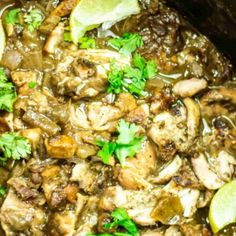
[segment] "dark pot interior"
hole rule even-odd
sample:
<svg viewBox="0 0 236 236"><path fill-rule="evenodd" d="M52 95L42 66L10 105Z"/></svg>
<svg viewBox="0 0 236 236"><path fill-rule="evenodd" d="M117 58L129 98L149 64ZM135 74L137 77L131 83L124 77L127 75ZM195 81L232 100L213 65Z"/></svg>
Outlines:
<svg viewBox="0 0 236 236"><path fill-rule="evenodd" d="M177 0L166 0L167 4L181 12L183 16L187 18L188 21L202 33L210 38L213 43L228 57L235 66L236 64L236 7L236 0Z"/></svg>

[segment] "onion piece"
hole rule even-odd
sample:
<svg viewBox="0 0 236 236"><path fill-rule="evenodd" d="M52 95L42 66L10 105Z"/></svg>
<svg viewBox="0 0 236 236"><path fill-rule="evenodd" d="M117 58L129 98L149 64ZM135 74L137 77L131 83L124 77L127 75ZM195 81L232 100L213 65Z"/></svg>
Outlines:
<svg viewBox="0 0 236 236"><path fill-rule="evenodd" d="M6 41L4 28L3 27L1 19L0 22L0 62L2 58L2 57L5 47Z"/></svg>

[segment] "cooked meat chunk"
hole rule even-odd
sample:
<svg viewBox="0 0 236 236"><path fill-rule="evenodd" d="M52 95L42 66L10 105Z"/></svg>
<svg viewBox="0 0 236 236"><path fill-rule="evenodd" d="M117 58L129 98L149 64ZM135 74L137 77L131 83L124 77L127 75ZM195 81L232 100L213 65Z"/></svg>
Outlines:
<svg viewBox="0 0 236 236"><path fill-rule="evenodd" d="M127 121L133 123L137 123L142 124L147 123L147 120L149 116L149 106L146 104L142 104L144 105L141 105L136 108L129 113L128 113L126 117Z"/></svg>
<svg viewBox="0 0 236 236"><path fill-rule="evenodd" d="M192 163L194 171L199 179L203 184L206 188L212 190L220 188L225 182L217 176L217 174L212 170L211 169L209 163L208 164L206 157L205 158L204 154L201 154L196 158L192 158Z"/></svg>
<svg viewBox="0 0 236 236"><path fill-rule="evenodd" d="M1 208L1 215L0 215L2 227L6 234L7 235L12 235L16 234L20 232L23 234L27 232L29 232L33 235L38 235L43 234L43 229L44 225L46 222L47 218L45 213L40 209L26 202L20 200L16 195L12 189L10 189L8 194Z"/></svg>
<svg viewBox="0 0 236 236"><path fill-rule="evenodd" d="M45 143L47 153L50 157L62 159L66 159L71 158L74 156L76 149L76 145L74 139L69 136L65 135L61 135L59 136L53 137L52 139L48 140L46 138Z"/></svg>
<svg viewBox="0 0 236 236"><path fill-rule="evenodd" d="M164 160L168 160L172 159L175 154L177 150L183 151L186 150L187 146L187 137L186 132L184 126L182 129L181 121L177 121L179 120L168 112L164 112L154 117L154 122L151 127L149 131L149 135L152 139L158 146L161 153L162 157Z"/></svg>
<svg viewBox="0 0 236 236"><path fill-rule="evenodd" d="M37 78L37 73L33 71L13 71L11 74L12 80L16 86L20 87L21 86L27 83L34 82L36 82Z"/></svg>
<svg viewBox="0 0 236 236"><path fill-rule="evenodd" d="M148 142L145 142L142 148L136 155L136 157L132 158L128 158L126 162L125 161L125 166L118 171L118 179L120 183L124 188L129 189L134 189L136 190L148 187L150 185L149 184L146 179L155 169L157 164L157 160L156 155L155 148L153 144L147 141Z"/></svg>

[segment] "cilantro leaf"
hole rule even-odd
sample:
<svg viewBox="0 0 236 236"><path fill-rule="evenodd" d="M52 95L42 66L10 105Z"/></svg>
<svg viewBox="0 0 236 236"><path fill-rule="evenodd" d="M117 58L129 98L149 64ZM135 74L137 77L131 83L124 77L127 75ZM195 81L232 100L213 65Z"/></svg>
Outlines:
<svg viewBox="0 0 236 236"><path fill-rule="evenodd" d="M13 105L16 99L16 93L14 85L10 82L8 82L6 75L3 69L4 68L0 68L0 110L5 110L9 112L12 112L13 110Z"/></svg>
<svg viewBox="0 0 236 236"><path fill-rule="evenodd" d="M103 148L98 152L98 156L100 156L104 164L109 164L110 160L111 155L112 156L114 152L116 147L116 143L110 142L111 143L107 142L97 141L97 145Z"/></svg>
<svg viewBox="0 0 236 236"><path fill-rule="evenodd" d="M5 19L6 23L6 24L10 24L14 26L15 24L19 24L19 14L21 10L19 9L21 8L17 8L13 9L9 11L8 12L6 15Z"/></svg>
<svg viewBox="0 0 236 236"><path fill-rule="evenodd" d="M68 32L64 32L64 36L63 34L64 40L66 42L72 42L71 36L70 32L66 31Z"/></svg>
<svg viewBox="0 0 236 236"><path fill-rule="evenodd" d="M4 189L4 187L0 185L0 197L4 197L5 196L7 191L5 187Z"/></svg>
<svg viewBox="0 0 236 236"><path fill-rule="evenodd" d="M155 61L153 60L149 61L147 61L145 70L144 71L144 76L149 79L154 78L157 74L157 66Z"/></svg>
<svg viewBox="0 0 236 236"><path fill-rule="evenodd" d="M42 10L36 9L32 9L34 10L31 10L28 14L24 16L24 20L28 25L28 27L29 31L34 32L32 31L37 30L43 21L44 17L41 11Z"/></svg>
<svg viewBox="0 0 236 236"><path fill-rule="evenodd" d="M152 61L147 61L139 54L135 54L133 59L132 62L132 66L127 66L122 70L114 63L116 62L112 62L111 66L111 70L109 74L108 75L108 80L109 84L108 91L110 93L114 93L118 94L124 91L133 94L140 96L146 96L148 92L145 92L146 80L155 77L157 73L157 66L155 61L151 60Z"/></svg>
<svg viewBox="0 0 236 236"><path fill-rule="evenodd" d="M118 129L119 134L118 138L116 142L119 144L128 144L133 141L136 133L138 129L138 127L134 124L130 124L126 122L124 121L126 120L121 119L118 126L117 131Z"/></svg>
<svg viewBox="0 0 236 236"><path fill-rule="evenodd" d="M118 144L115 150L115 152L116 156L119 161L122 167L123 166L124 166L126 158L128 157L132 157L140 150L142 146L142 141L143 143L144 139L143 137L138 137L140 138L134 138L128 145Z"/></svg>
<svg viewBox="0 0 236 236"><path fill-rule="evenodd" d="M10 132L9 132L2 134L0 137L0 148L2 152L3 157L0 157L0 160L4 162L8 160L7 159L11 158L15 160L19 160L22 158L26 159L31 152L31 146L27 138L21 136L16 133Z"/></svg>
<svg viewBox="0 0 236 236"><path fill-rule="evenodd" d="M36 84L37 86L37 83L32 81L33 82L29 82L28 85L28 87L32 89L35 88Z"/></svg>
<svg viewBox="0 0 236 236"><path fill-rule="evenodd" d="M106 229L111 229L117 226L120 226L124 228L127 232L123 233L122 231L121 233L117 232L116 235L114 232L114 235L121 236L127 235L138 236L139 234L136 224L133 221L129 216L124 208L116 208L111 214L112 218L113 216L113 221L114 222L105 224L104 227Z"/></svg>
<svg viewBox="0 0 236 236"><path fill-rule="evenodd" d="M82 49L86 49L90 48L91 49L95 49L96 47L96 43L95 39L88 37L83 37L79 39L80 47Z"/></svg>
<svg viewBox="0 0 236 236"><path fill-rule="evenodd" d="M138 47L142 47L143 45L143 41L141 36L135 33L125 33L122 37L116 38L115 38L108 40L108 45L119 51L122 54L126 56L130 56Z"/></svg>
<svg viewBox="0 0 236 236"><path fill-rule="evenodd" d="M109 74L108 73L108 78L109 86L107 90L108 93L113 93L118 94L122 92L123 90L123 82L124 72L118 68L118 67L113 61L111 64L111 70Z"/></svg>
<svg viewBox="0 0 236 236"><path fill-rule="evenodd" d="M140 137L136 135L136 133L138 129L136 125L134 124L130 124L121 119L118 125L117 129L119 133L117 140L114 142L107 142L99 141L98 140L97 145L103 148L98 152L98 156L101 157L102 160L104 164L109 164L110 158L114 153L116 155L115 156L119 161L122 167L125 163L125 159L128 157L133 157L141 148L143 140L144 142L144 137Z"/></svg>

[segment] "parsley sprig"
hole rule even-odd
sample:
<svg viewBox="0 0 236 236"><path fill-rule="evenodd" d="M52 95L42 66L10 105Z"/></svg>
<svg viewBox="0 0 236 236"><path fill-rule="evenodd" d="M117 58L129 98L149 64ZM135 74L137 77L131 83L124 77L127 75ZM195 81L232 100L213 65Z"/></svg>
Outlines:
<svg viewBox="0 0 236 236"><path fill-rule="evenodd" d="M33 31L38 29L43 21L44 17L41 11L42 10L36 9L34 9L29 12L29 13L24 16L24 22L28 24L28 27L29 31L33 32Z"/></svg>
<svg viewBox="0 0 236 236"><path fill-rule="evenodd" d="M142 47L143 45L144 44L141 36L135 33L125 33L122 37L110 39L108 41L108 45L119 51L122 54L126 56L130 56L138 47Z"/></svg>
<svg viewBox="0 0 236 236"><path fill-rule="evenodd" d="M111 63L111 70L109 74L108 73L108 78L109 86L107 91L110 93L114 93L118 94L124 91L124 92L128 92L139 96L145 96L148 94L143 90L145 90L146 80L150 79L155 77L157 73L157 67L156 62L152 60L148 61L145 60L141 55L136 53L133 58L132 62L132 66L127 66L122 70L118 67L116 63L114 62Z"/></svg>
<svg viewBox="0 0 236 236"><path fill-rule="evenodd" d="M7 12L7 13L5 18L6 24L10 24L14 26L14 25L19 24L19 14L21 10L19 9L21 8L17 8L13 9Z"/></svg>
<svg viewBox="0 0 236 236"><path fill-rule="evenodd" d="M144 142L144 137L136 135L138 128L135 124L130 124L125 121L125 120L121 119L118 125L117 129L119 133L117 140L114 142L99 141L98 140L97 145L103 148L98 152L98 156L101 157L102 160L104 164L108 164L110 163L110 159L114 154L121 164L121 166L124 166L126 158L129 157L133 157L141 148L143 140Z"/></svg>
<svg viewBox="0 0 236 236"><path fill-rule="evenodd" d="M8 82L8 80L3 68L0 68L0 110L4 110L10 112L14 111L13 110L13 105L16 99L16 91L14 85L10 82Z"/></svg>
<svg viewBox="0 0 236 236"><path fill-rule="evenodd" d="M6 162L9 158L11 158L15 160L20 160L21 158L26 159L31 152L31 146L27 138L21 136L16 133L12 132L8 132L3 134L0 136L0 150L2 151L2 155L0 158L0 159L2 162Z"/></svg>
<svg viewBox="0 0 236 236"><path fill-rule="evenodd" d="M7 192L6 188L1 185L0 186L0 198L1 198L5 196Z"/></svg>
<svg viewBox="0 0 236 236"><path fill-rule="evenodd" d="M138 236L140 235L138 229L136 225L133 221L129 216L124 208L116 208L111 214L113 220L111 223L107 223L103 225L104 229L115 229L116 231L112 234L107 233L101 234L88 234L87 236L129 236ZM122 227L122 231L117 232L117 228L119 227L121 229Z"/></svg>

